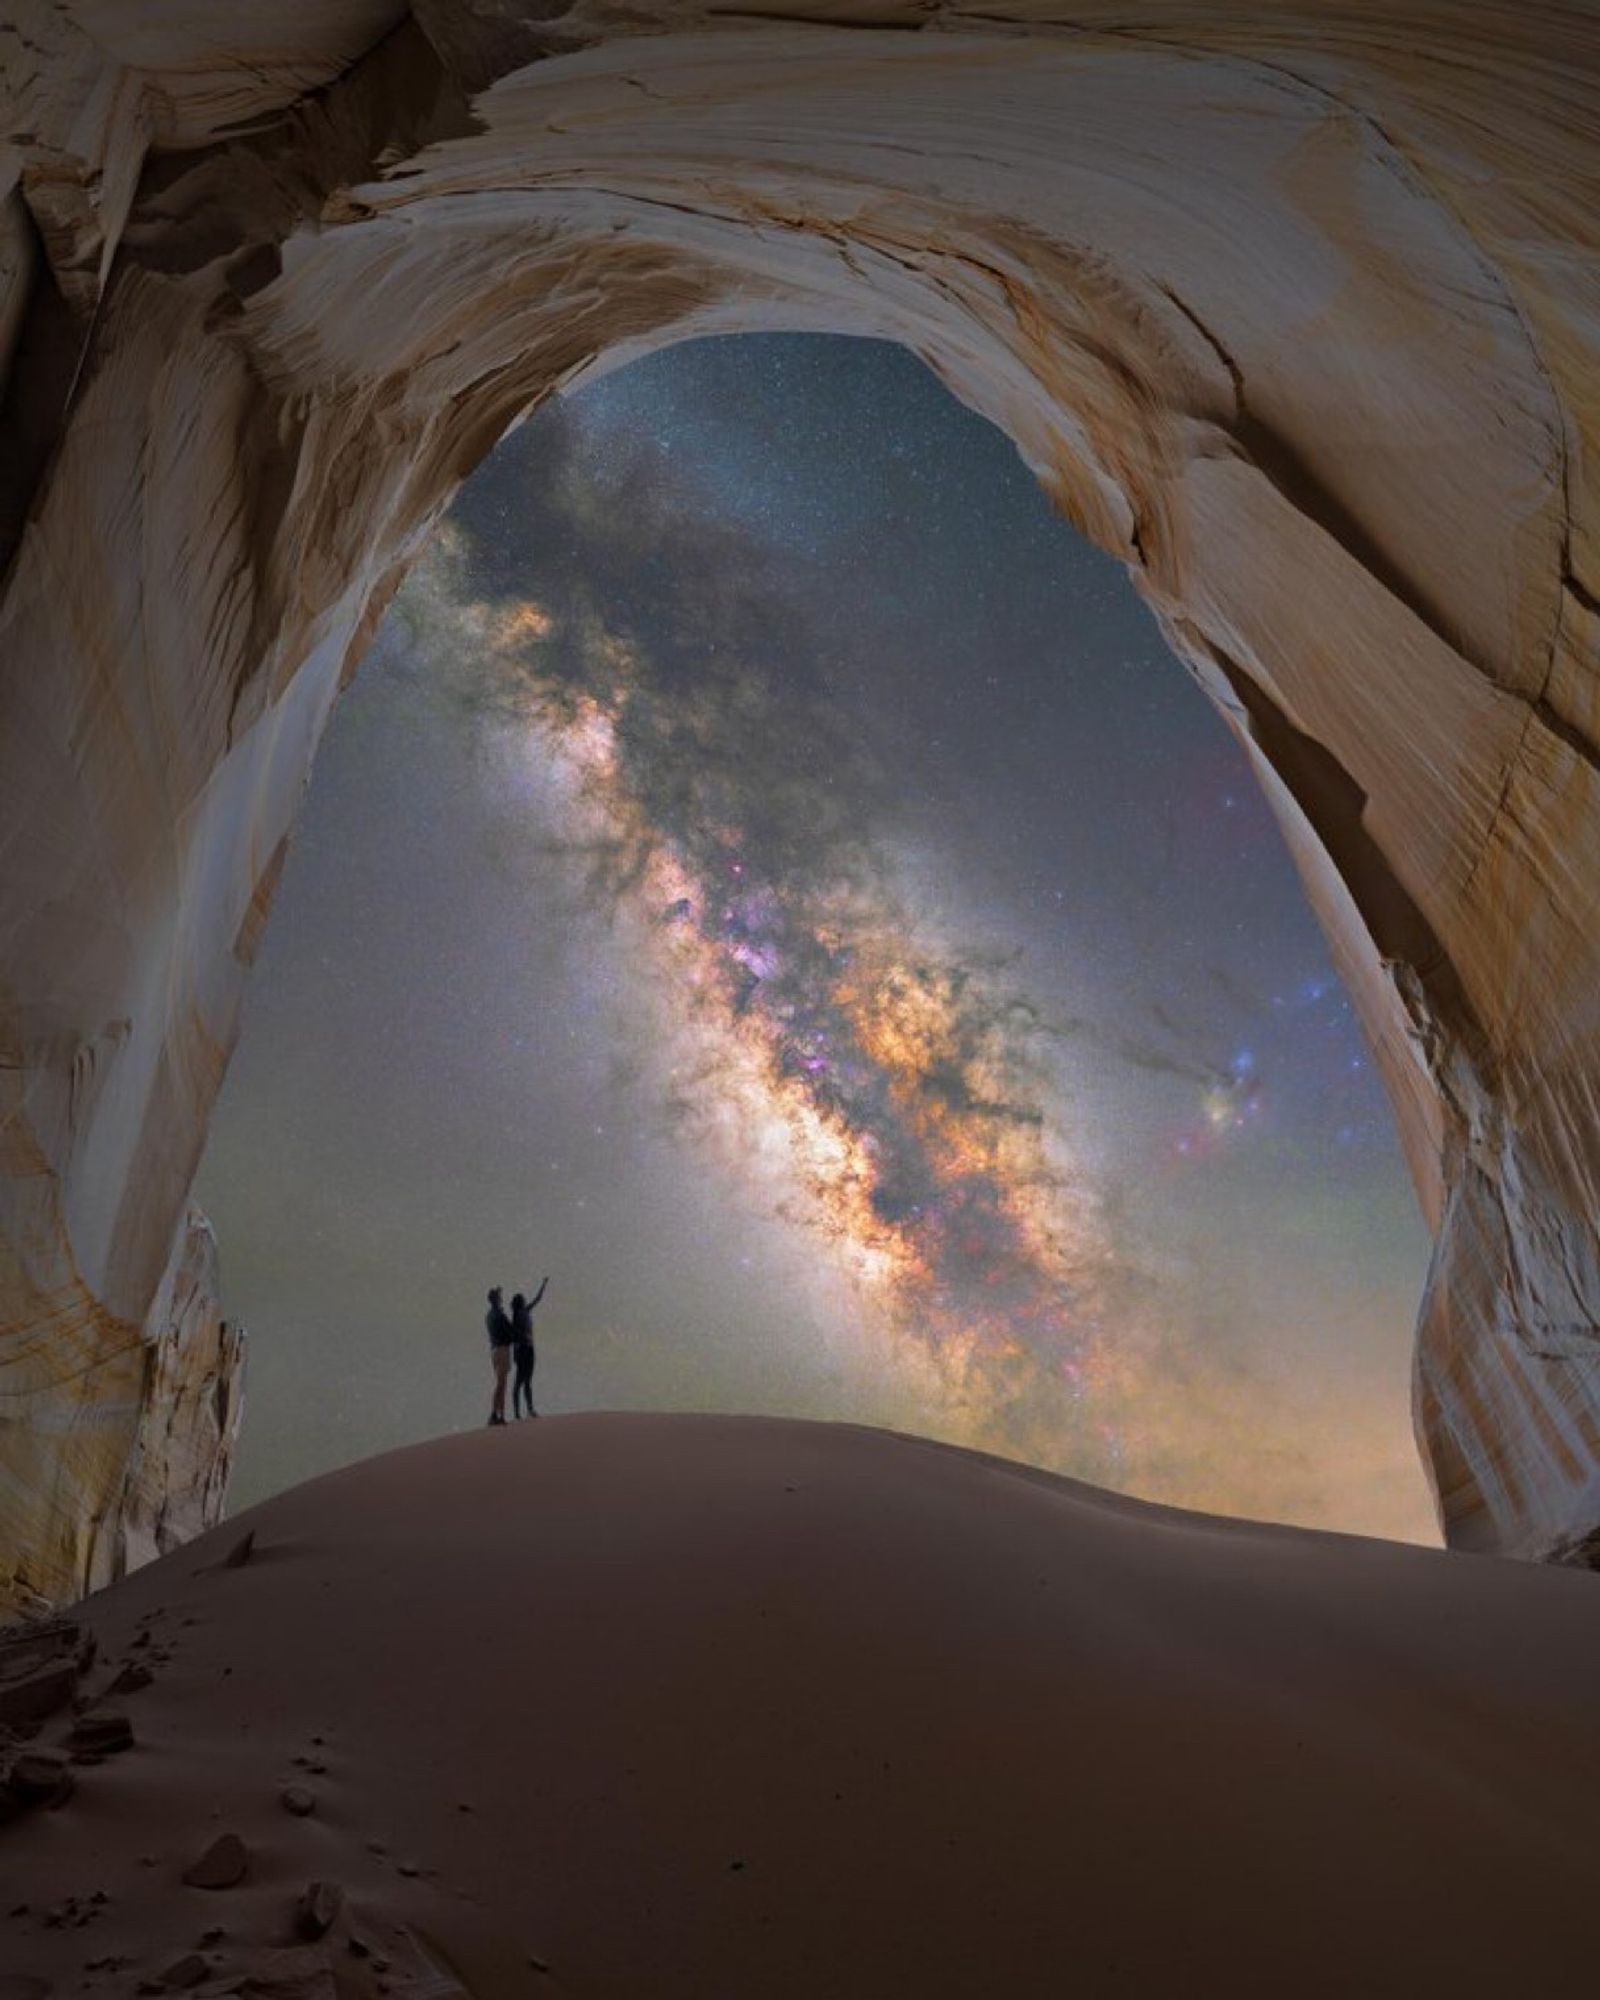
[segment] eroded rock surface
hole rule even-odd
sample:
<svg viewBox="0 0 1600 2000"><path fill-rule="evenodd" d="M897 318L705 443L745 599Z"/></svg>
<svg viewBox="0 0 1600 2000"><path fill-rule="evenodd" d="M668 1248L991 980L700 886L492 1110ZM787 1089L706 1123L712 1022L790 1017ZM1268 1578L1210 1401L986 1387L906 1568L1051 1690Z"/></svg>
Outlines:
<svg viewBox="0 0 1600 2000"><path fill-rule="evenodd" d="M0 1346L7 1401L0 1433L0 1616L34 1612L99 1586L202 1532L219 1520L242 1410L244 1335L220 1316L216 1248L208 1222L190 1210L172 1270L165 1275L145 1328L112 1319L80 1287L68 1294L65 1309Z"/></svg>
<svg viewBox="0 0 1600 2000"><path fill-rule="evenodd" d="M157 1339L146 1350L147 1374L131 1461L116 1518L117 1543L110 1572L118 1575L178 1546L211 1527L221 1518L244 1399L244 1334L237 1324L221 1318L216 1245L208 1222L191 1209L183 1252L174 1280L171 1303Z"/></svg>
<svg viewBox="0 0 1600 2000"><path fill-rule="evenodd" d="M1600 1523L1600 1011L1600 561L1596 493L1600 23L1591 12L1479 4L1018 0L997 20L963 4L532 5L530 0L308 0L238 17L200 0L81 1L0 32L8 98L0 163L0 354L11 370L0 426L0 524L11 550L0 607L0 1228L0 1388L26 1390L0 1443L0 1482L28 1502L11 1559L41 1596L59 1599L161 1541L163 1464L186 1462L176 1426L135 1443L168 1390L153 1364L193 1170L320 727L401 574L462 477L532 401L682 335L750 327L833 328L901 339L1009 434L1070 517L1126 561L1261 772L1378 1054L1437 1251L1418 1333L1416 1420L1452 1542L1531 1554L1577 1543Z"/></svg>

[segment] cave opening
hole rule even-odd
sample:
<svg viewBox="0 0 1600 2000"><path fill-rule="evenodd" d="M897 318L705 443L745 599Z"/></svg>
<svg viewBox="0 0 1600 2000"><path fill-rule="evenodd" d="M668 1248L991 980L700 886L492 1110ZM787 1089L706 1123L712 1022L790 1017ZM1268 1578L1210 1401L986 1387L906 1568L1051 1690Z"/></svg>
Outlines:
<svg viewBox="0 0 1600 2000"><path fill-rule="evenodd" d="M1237 742L1171 654L1121 566L1065 523L1010 443L897 344L834 335L757 333L678 343L539 408L471 477L334 714L282 879L197 1189L219 1232L227 1307L252 1329L251 1378L235 1505L377 1449L483 1421L482 1290L553 1281L541 1321L540 1406L744 1409L877 1422L1006 1453L1159 1499L1414 1539L1437 1538L1406 1411L1411 1332L1429 1250L1379 1081L1270 809Z"/></svg>
<svg viewBox="0 0 1600 2000"><path fill-rule="evenodd" d="M1516 25L1484 23L1465 64L1443 17L1411 23L1423 66L1396 65L1394 37L1291 10L1157 24L938 21L927 34L788 18L638 35L603 8L558 53L482 26L440 40L419 22L377 41L347 12L265 67L229 38L69 38L38 61L9 204L8 404L37 402L6 488L11 549L0 602L7 1153L4 1174L4 1480L27 1496L0 1591L8 1607L64 1602L209 1520L228 1446L208 1240L184 1215L298 798L328 707L442 508L515 417L551 393L688 335L804 328L900 340L1003 430L1073 524L1123 562L1250 755L1375 1050L1435 1249L1415 1333L1415 1430L1452 1547L1581 1560L1598 1507L1593 905L1595 563L1588 403L1594 329L1570 169L1589 142L1578 111L1592 36L1568 23L1558 63L1533 61Z"/></svg>

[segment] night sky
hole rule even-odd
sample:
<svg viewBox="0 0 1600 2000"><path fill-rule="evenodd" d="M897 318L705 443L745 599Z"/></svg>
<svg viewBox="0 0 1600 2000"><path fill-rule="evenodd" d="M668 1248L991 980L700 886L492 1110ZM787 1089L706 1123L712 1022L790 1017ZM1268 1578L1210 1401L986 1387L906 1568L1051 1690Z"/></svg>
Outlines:
<svg viewBox="0 0 1600 2000"><path fill-rule="evenodd" d="M385 1447L485 1420L484 1288L551 1286L539 1316L539 1407L743 1409L884 1423L998 1451L1159 1499L1366 1532L1437 1539L1408 1423L1409 1346L1428 1251L1379 1081L1270 814L1227 730L1166 648L1122 570L1056 517L1009 445L905 352L870 341L765 335L682 344L539 410L477 473L402 594L328 731L268 932L197 1192L221 1240L225 1309L250 1329L250 1373L235 1505Z"/></svg>

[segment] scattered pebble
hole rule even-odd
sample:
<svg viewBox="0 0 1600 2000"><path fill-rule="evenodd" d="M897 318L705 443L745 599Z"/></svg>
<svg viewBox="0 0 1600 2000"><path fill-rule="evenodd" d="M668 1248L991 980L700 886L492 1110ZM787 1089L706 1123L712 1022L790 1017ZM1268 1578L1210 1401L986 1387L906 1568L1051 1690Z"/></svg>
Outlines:
<svg viewBox="0 0 1600 2000"><path fill-rule="evenodd" d="M64 1657L41 1665L33 1672L0 1684L0 1722L21 1727L39 1723L67 1704L76 1692L79 1675L78 1661L72 1657Z"/></svg>
<svg viewBox="0 0 1600 2000"><path fill-rule="evenodd" d="M79 1716L72 1726L69 1739L74 1750L101 1757L122 1752L134 1746L134 1735L130 1719L126 1714L114 1711L91 1710Z"/></svg>
<svg viewBox="0 0 1600 2000"><path fill-rule="evenodd" d="M6 1787L12 1796L24 1804L58 1806L71 1794L75 1780L66 1759L53 1752L29 1751L14 1757L6 1778Z"/></svg>
<svg viewBox="0 0 1600 2000"><path fill-rule="evenodd" d="M153 1673L149 1667L141 1662L131 1660L123 1664L107 1689L109 1695L137 1692L151 1685L154 1679Z"/></svg>
<svg viewBox="0 0 1600 2000"><path fill-rule="evenodd" d="M253 1552L255 1539L255 1530L250 1530L233 1545L223 1559L223 1567L232 1569L244 1567L249 1561Z"/></svg>
<svg viewBox="0 0 1600 2000"><path fill-rule="evenodd" d="M306 1786L291 1784L284 1788L281 1794L281 1803L288 1812L300 1818L314 1813L316 1802L315 1796Z"/></svg>
<svg viewBox="0 0 1600 2000"><path fill-rule="evenodd" d="M225 1833L212 1842L202 1855L185 1870L182 1879L188 1885L211 1890L235 1887L248 1872L249 1854L244 1842L234 1833Z"/></svg>
<svg viewBox="0 0 1600 2000"><path fill-rule="evenodd" d="M43 1914L41 1920L46 1927L54 1929L81 1928L97 1919L103 1912L91 1902L80 1901L76 1896L68 1896L60 1902L48 1908Z"/></svg>
<svg viewBox="0 0 1600 2000"><path fill-rule="evenodd" d="M291 1945L265 1945L245 1948L236 1955L230 1952L223 1977L214 1977L202 1991L207 1995L235 1994L254 1995L273 2000L333 2000L332 1970L326 1945L298 1943ZM413 2000L425 2000L420 1991Z"/></svg>
<svg viewBox="0 0 1600 2000"><path fill-rule="evenodd" d="M161 1974L162 1981L168 1988L189 1988L197 1985L207 1977L210 1970L208 1960L197 1952L191 1952L178 1959Z"/></svg>
<svg viewBox="0 0 1600 2000"><path fill-rule="evenodd" d="M343 1889L338 1883L312 1880L302 1893L296 1905L295 1926L300 1937L313 1941L322 1938L337 1920L343 1901Z"/></svg>

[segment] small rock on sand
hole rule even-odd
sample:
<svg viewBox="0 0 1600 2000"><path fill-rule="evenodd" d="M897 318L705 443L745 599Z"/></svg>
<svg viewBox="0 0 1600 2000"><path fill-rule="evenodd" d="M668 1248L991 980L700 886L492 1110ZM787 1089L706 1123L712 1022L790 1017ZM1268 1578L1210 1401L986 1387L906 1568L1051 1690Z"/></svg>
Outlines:
<svg viewBox="0 0 1600 2000"><path fill-rule="evenodd" d="M73 1749L102 1756L120 1752L133 1747L134 1735L128 1715L118 1712L92 1709L78 1716L71 1728L70 1739Z"/></svg>
<svg viewBox="0 0 1600 2000"><path fill-rule="evenodd" d="M14 1757L6 1777L6 1788L15 1799L26 1805L59 1805L70 1795L74 1784L73 1774L66 1760L54 1752L32 1751Z"/></svg>
<svg viewBox="0 0 1600 2000"><path fill-rule="evenodd" d="M24 1727L43 1721L70 1701L76 1690L79 1676L76 1661L63 1659L41 1665L16 1678L0 1681L0 1725Z"/></svg>
<svg viewBox="0 0 1600 2000"><path fill-rule="evenodd" d="M164 1970L160 1977L168 1988L189 1988L199 1984L206 1979L211 1969L208 1960L198 1952L191 1952L180 1958Z"/></svg>
<svg viewBox="0 0 1600 2000"><path fill-rule="evenodd" d="M251 1529L232 1546L223 1560L222 1566L226 1568L241 1568L249 1562L254 1550L255 1534Z"/></svg>
<svg viewBox="0 0 1600 2000"><path fill-rule="evenodd" d="M281 1794L281 1803L288 1812L296 1816L308 1816L315 1810L316 1801L315 1796L306 1786L291 1784L284 1788Z"/></svg>
<svg viewBox="0 0 1600 2000"><path fill-rule="evenodd" d="M212 1842L202 1855L185 1870L182 1879L188 1885L211 1890L219 1890L233 1887L243 1880L249 1866L249 1854L244 1842L234 1833L225 1833Z"/></svg>
<svg viewBox="0 0 1600 2000"><path fill-rule="evenodd" d="M338 2000L338 1991L324 1945L300 1945L250 1950L229 1961L225 1980L206 1989L211 1992L226 1992L252 1996L257 2000Z"/></svg>
<svg viewBox="0 0 1600 2000"><path fill-rule="evenodd" d="M311 1881L296 1903L295 1923L298 1934L309 1941L322 1938L337 1920L343 1901L343 1890L340 1884L324 1881Z"/></svg>

